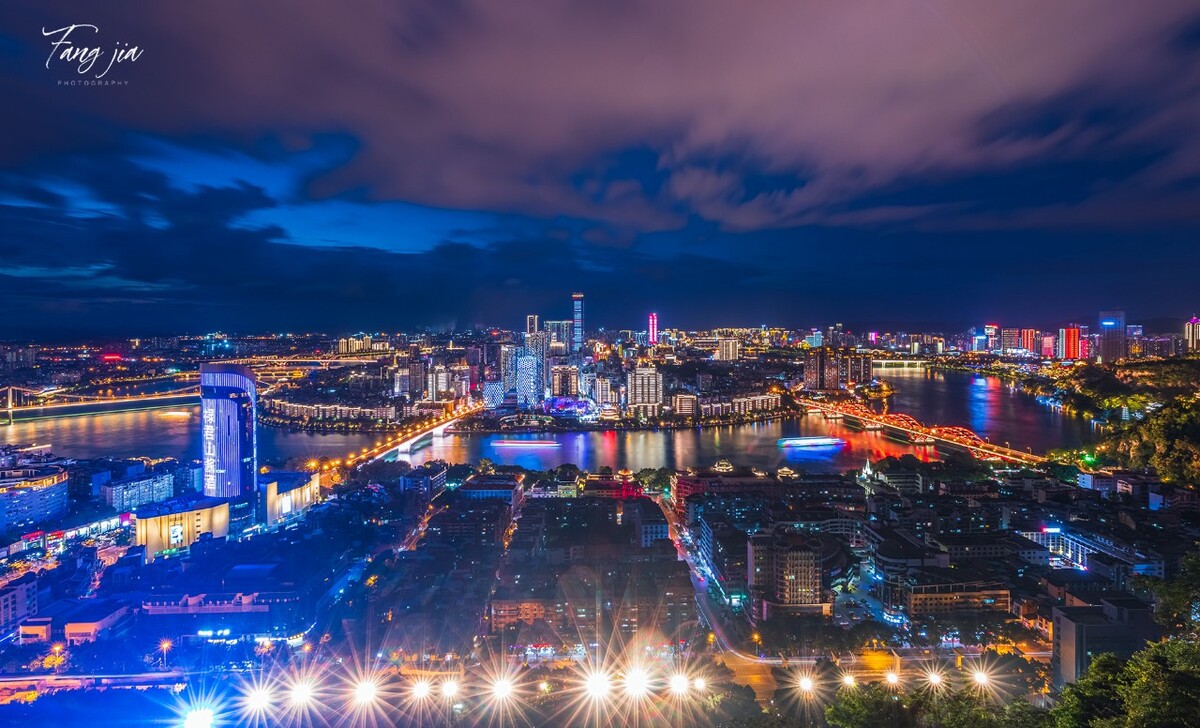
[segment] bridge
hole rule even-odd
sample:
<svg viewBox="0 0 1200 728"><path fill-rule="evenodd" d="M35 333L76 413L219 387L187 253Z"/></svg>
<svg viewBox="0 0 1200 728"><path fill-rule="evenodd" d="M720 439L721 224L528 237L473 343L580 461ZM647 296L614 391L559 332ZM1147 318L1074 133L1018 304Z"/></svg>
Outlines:
<svg viewBox="0 0 1200 728"><path fill-rule="evenodd" d="M3 419L0 424L11 424L17 421L55 417L92 413L122 412L178 406L198 403L199 385L193 384L153 394L125 396L82 395L65 392L44 392L15 387L8 387ZM16 404L23 399L27 404Z"/></svg>
<svg viewBox="0 0 1200 728"><path fill-rule="evenodd" d="M872 359L872 367L883 368L919 368L927 366L927 361L923 359Z"/></svg>
<svg viewBox="0 0 1200 728"><path fill-rule="evenodd" d="M856 420L864 424L877 424L886 429L906 434L915 444L932 444L941 443L962 448L979 457L998 458L1006 462L1025 465L1038 465L1046 461L1045 457L988 442L967 428L955 426L928 426L905 414L900 413L892 414L877 413L858 403L834 403L798 396L796 400L806 407L828 414L833 413Z"/></svg>
<svg viewBox="0 0 1200 728"><path fill-rule="evenodd" d="M449 427L463 418L482 412L485 406L482 403L457 409L449 413L413 424L393 434L372 448L364 448L358 452L349 454L345 460L346 466L358 466L378 460L394 451L401 454L410 454L421 441L437 437L444 437L446 431Z"/></svg>

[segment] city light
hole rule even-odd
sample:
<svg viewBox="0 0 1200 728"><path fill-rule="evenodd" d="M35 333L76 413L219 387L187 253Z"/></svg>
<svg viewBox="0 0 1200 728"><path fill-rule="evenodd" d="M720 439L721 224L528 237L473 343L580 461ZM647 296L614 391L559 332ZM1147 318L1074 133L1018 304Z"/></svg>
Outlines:
<svg viewBox="0 0 1200 728"><path fill-rule="evenodd" d="M814 688L813 680L809 677L806 676L801 678L798 683L800 690L806 693L811 693Z"/></svg>
<svg viewBox="0 0 1200 728"><path fill-rule="evenodd" d="M976 684L982 686L986 686L989 682L989 676L985 672L976 670L973 675L973 678Z"/></svg>
<svg viewBox="0 0 1200 728"><path fill-rule="evenodd" d="M894 672L888 672L885 677L886 681L890 685L896 685L899 683L900 679L898 674Z"/></svg>
<svg viewBox="0 0 1200 728"><path fill-rule="evenodd" d="M842 676L842 682L843 686L848 687L853 687L856 685L856 681L855 677L851 674L848 673Z"/></svg>
<svg viewBox="0 0 1200 728"><path fill-rule="evenodd" d="M242 704L243 712L251 716L257 716L262 714L269 710L273 702L274 698L270 690L264 687L255 687L246 693L242 699Z"/></svg>
<svg viewBox="0 0 1200 728"><path fill-rule="evenodd" d="M698 692L703 692L706 688L707 684L705 679L701 677L698 677L693 680L693 688Z"/></svg>
<svg viewBox="0 0 1200 728"><path fill-rule="evenodd" d="M676 695L683 695L687 693L691 685L691 682L686 675L676 674L671 677L670 682L670 691Z"/></svg>
<svg viewBox="0 0 1200 728"><path fill-rule="evenodd" d="M588 675L585 680L585 688L589 697L598 700L607 697L611 689L611 680L609 676L602 672L595 672Z"/></svg>
<svg viewBox="0 0 1200 728"><path fill-rule="evenodd" d="M367 706L375 703L378 696L378 686L373 680L362 680L357 683L354 688L353 695L354 702L360 706Z"/></svg>
<svg viewBox="0 0 1200 728"><path fill-rule="evenodd" d="M449 699L453 698L458 692L459 687L457 682L453 680L445 680L441 686L441 693L444 698Z"/></svg>
<svg viewBox="0 0 1200 728"><path fill-rule="evenodd" d="M625 692L629 696L637 698L646 696L651 691L650 676L643 668L633 668L626 673L623 683Z"/></svg>
<svg viewBox="0 0 1200 728"><path fill-rule="evenodd" d="M292 685L289 692L289 702L292 707L298 709L308 707L313 701L315 692L313 683L308 680L299 680Z"/></svg>
<svg viewBox="0 0 1200 728"><path fill-rule="evenodd" d="M499 701L506 700L511 697L515 691L515 687L512 681L506 678L502 678L493 682L491 691L493 698Z"/></svg>
<svg viewBox="0 0 1200 728"><path fill-rule="evenodd" d="M183 728L212 728L215 722L214 712L208 708L193 708L187 712L184 719Z"/></svg>
<svg viewBox="0 0 1200 728"><path fill-rule="evenodd" d="M432 685L427 681L423 680L419 680L414 682L411 688L411 697L417 700L422 700L428 698L432 693Z"/></svg>

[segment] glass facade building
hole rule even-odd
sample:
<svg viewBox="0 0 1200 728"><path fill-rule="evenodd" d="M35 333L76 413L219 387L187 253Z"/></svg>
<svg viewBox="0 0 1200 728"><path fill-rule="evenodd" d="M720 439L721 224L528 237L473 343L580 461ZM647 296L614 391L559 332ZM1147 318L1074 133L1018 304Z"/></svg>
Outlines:
<svg viewBox="0 0 1200 728"><path fill-rule="evenodd" d="M229 364L201 364L201 382L203 478L203 491L206 496L225 498L239 498L254 493L257 475L256 438L256 385L254 373L246 367Z"/></svg>

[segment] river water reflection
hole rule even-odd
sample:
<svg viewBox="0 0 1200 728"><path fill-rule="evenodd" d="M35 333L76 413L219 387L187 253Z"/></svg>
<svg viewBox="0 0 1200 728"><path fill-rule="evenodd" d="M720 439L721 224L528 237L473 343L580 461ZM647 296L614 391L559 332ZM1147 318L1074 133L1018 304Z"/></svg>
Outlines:
<svg viewBox="0 0 1200 728"><path fill-rule="evenodd" d="M587 469L605 465L635 469L710 464L720 458L771 470L783 465L812 472L858 468L869 458L912 453L924 458L937 456L936 447L916 447L878 432L862 432L839 422L826 422L819 414L798 418L720 428L629 432L612 431L526 436L536 440L554 440L553 447L508 447L496 442L517 437L489 435L455 436L439 439L406 457L415 463L439 458L454 462L473 462L485 457L497 462L541 469L568 462ZM1088 422L1064 415L993 377L977 377L967 373L908 370L885 372L898 389L888 406L894 411L905 412L928 424L967 426L996 443L1039 452L1050 448L1079 445L1094 438ZM21 423L0 428L0 440L7 443L50 442L58 455L83 458L107 455L194 458L199 456L199 407L159 410L74 417ZM259 432L260 461L274 462L293 457L338 457L376 443L379 435L298 433L263 427ZM847 441L844 447L818 450L782 449L775 444L779 438L802 435L834 435Z"/></svg>

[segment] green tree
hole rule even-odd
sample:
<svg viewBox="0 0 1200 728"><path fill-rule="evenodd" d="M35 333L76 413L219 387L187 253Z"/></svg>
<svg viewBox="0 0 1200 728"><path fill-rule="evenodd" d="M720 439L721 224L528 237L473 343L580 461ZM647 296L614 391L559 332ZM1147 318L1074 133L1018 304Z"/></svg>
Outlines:
<svg viewBox="0 0 1200 728"><path fill-rule="evenodd" d="M1175 639L1152 644L1135 654L1124 667L1124 679L1116 686L1124 705L1125 725L1131 728L1180 728L1200 725L1200 643L1188 640Z"/></svg>
<svg viewBox="0 0 1200 728"><path fill-rule="evenodd" d="M1200 637L1200 553L1189 553L1181 559L1178 573L1169 581L1155 578L1139 577L1135 583L1137 588L1152 592L1156 599L1155 617L1172 635L1189 637L1193 639Z"/></svg>
<svg viewBox="0 0 1200 728"><path fill-rule="evenodd" d="M1113 654L1104 654L1094 658L1085 674L1076 682L1066 687L1063 691L1051 712L1052 724L1058 728L1076 728L1086 726L1098 728L1123 725L1124 706L1120 689L1125 679L1123 663Z"/></svg>
<svg viewBox="0 0 1200 728"><path fill-rule="evenodd" d="M914 728L918 727L919 706L905 696L876 683L871 683L857 688L841 690L825 710L826 721L834 728Z"/></svg>

